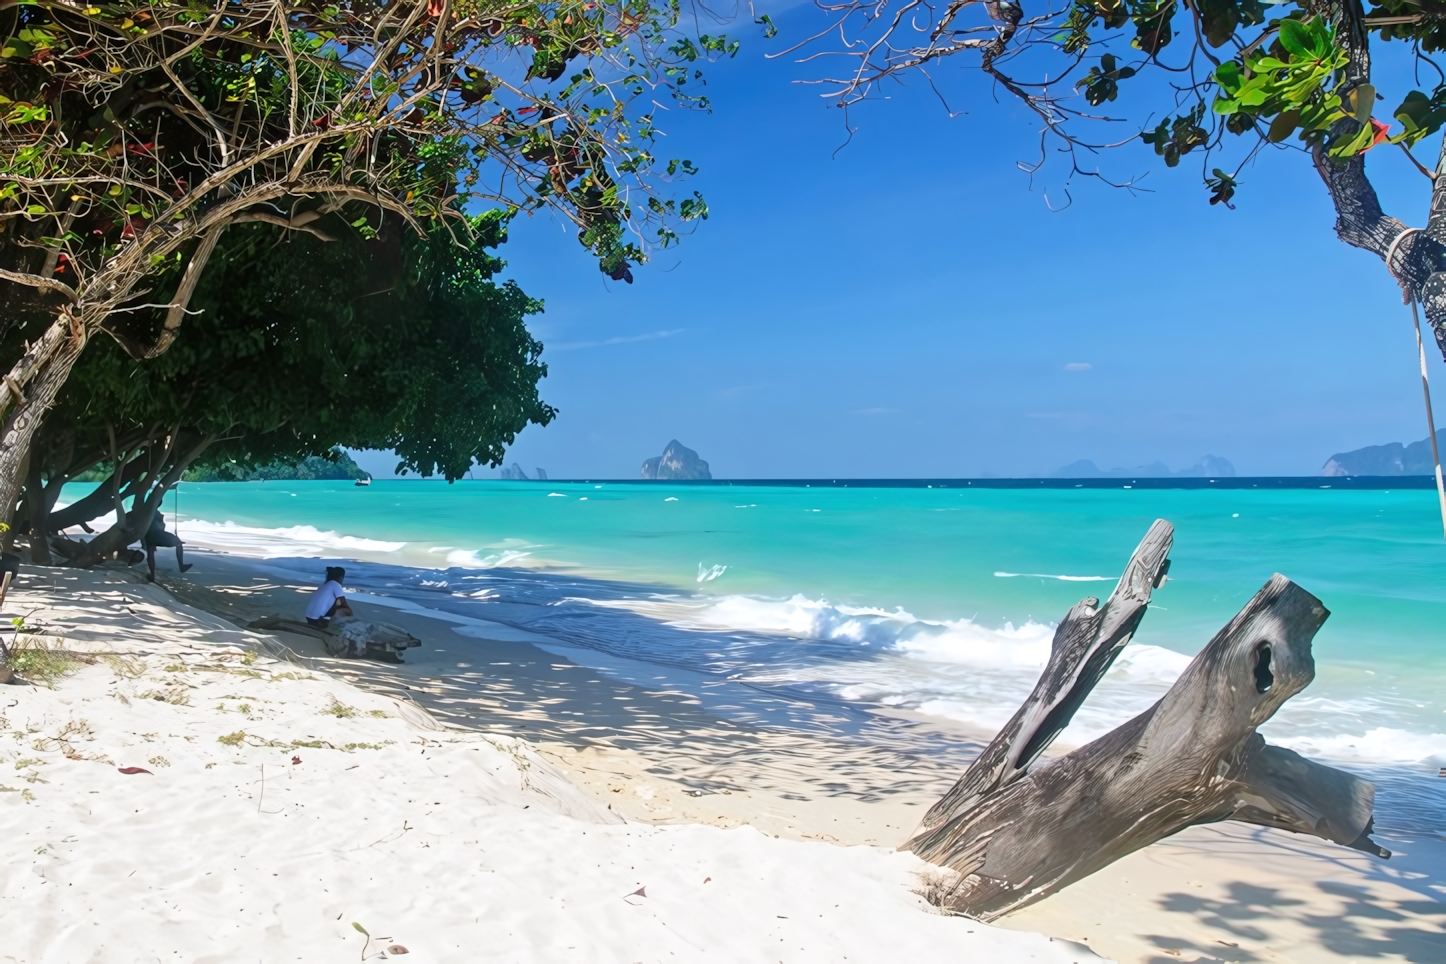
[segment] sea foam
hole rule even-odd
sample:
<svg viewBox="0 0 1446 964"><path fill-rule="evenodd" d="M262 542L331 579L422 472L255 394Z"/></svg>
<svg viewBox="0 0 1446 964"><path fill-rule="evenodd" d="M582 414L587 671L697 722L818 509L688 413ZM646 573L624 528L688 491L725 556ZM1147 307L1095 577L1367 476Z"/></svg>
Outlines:
<svg viewBox="0 0 1446 964"><path fill-rule="evenodd" d="M445 558L449 565L461 568L478 569L486 569L519 565L530 553L522 550L508 549L497 551L485 549L478 550L455 550L448 552Z"/></svg>
<svg viewBox="0 0 1446 964"><path fill-rule="evenodd" d="M211 547L246 556L261 558L334 555L340 551L361 552L394 552L405 546L406 542L392 542L345 535L332 531L324 531L308 525L277 528L265 528L239 525L229 521L219 523L202 520L188 519L180 523L178 532L187 544Z"/></svg>

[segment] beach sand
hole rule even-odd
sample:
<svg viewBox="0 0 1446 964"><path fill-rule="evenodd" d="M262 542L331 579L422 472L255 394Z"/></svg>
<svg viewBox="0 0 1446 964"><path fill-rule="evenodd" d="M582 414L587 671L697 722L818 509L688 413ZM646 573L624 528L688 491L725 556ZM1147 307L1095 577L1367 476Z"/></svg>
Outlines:
<svg viewBox="0 0 1446 964"><path fill-rule="evenodd" d="M985 961L1084 962L1091 952L1069 943L938 915L916 894L922 862L889 849L786 839L753 828L633 823L581 790L527 742L500 733L442 724L409 699L360 688L312 659L287 660L277 640L242 631L120 571L27 570L6 603L6 614L25 614L28 644L77 654L75 671L53 684L0 687L0 920L0 961L317 961L395 958L423 961L879 961L949 957Z"/></svg>
<svg viewBox="0 0 1446 964"><path fill-rule="evenodd" d="M1381 837L1398 856L1387 862L1308 838L1233 824L1189 829L991 927L935 915L915 893L924 864L893 851L985 737L917 719L885 719L902 737L882 745L740 726L707 713L688 693L621 682L568 659L555 643L500 625L479 628L359 601L358 614L403 626L425 641L401 666L326 658L315 639L278 633L266 640L233 627L275 611L298 613L309 587L252 561L200 552L188 577L161 572L173 598L124 574L33 570L5 612L61 602L66 645L146 649L147 675L130 680L102 661L49 690L31 689L6 713L14 747L0 737L0 760L45 759L0 780L17 791L0 795L8 874L0 914L27 921L0 960L74 960L101 946L133 949L213 961L361 951L352 920L438 960L905 960L922 950L975 960L1064 960L1173 961L1446 961L1446 841ZM51 733L84 716L95 739L70 744L110 762L72 759ZM957 742L957 756L908 753L911 735ZM191 704L114 699L184 685ZM172 763L151 775L118 776L113 765L146 765L151 749ZM294 650L293 662L242 664L241 652ZM382 749L291 748L315 742L386 744ZM175 670L169 646L185 661L230 668ZM326 714L334 699L357 715ZM207 875L224 879L220 891L205 889ZM215 740L245 731L235 748Z"/></svg>

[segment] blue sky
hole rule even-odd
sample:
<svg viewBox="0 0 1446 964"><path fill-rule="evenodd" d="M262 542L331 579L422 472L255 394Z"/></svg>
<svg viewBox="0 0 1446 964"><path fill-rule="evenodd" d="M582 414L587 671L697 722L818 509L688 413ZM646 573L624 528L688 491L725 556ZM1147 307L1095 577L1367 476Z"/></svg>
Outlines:
<svg viewBox="0 0 1446 964"><path fill-rule="evenodd" d="M685 185L706 195L712 217L675 249L659 252L631 286L607 280L575 241L574 230L549 214L517 222L502 252L509 276L548 306L531 327L547 346L544 396L562 412L551 426L525 430L507 458L557 477L635 477L641 462L676 437L711 462L716 478L1041 475L1082 457L1106 467L1162 461L1179 470L1208 452L1230 459L1241 474L1313 474L1335 451L1426 436L1409 314L1378 259L1336 241L1329 200L1302 153L1272 153L1244 173L1236 211L1208 205L1195 165L1169 170L1142 144L1101 158L1114 176L1146 175L1137 195L1078 180L1065 210L1056 165L1048 194L1015 166L1037 154L1036 122L977 81L963 81L951 105L969 113L951 118L921 83L854 112L857 133L843 150L844 119L810 88L789 82L808 69L762 56L774 46L746 27L739 58L707 70L713 113L660 112L666 136L660 155L693 159L702 172ZM1423 224L1428 188L1397 151L1381 149L1369 165L1388 212ZM805 7L778 18L785 37L804 28ZM1439 395L1446 399L1446 371L1433 359Z"/></svg>

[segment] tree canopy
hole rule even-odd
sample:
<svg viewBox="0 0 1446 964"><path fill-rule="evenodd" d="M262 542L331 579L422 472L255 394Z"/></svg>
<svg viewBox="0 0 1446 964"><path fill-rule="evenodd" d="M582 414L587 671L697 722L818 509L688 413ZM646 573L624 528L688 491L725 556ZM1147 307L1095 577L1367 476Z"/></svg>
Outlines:
<svg viewBox="0 0 1446 964"><path fill-rule="evenodd" d="M97 344L83 357L35 447L26 492L27 526L51 531L92 519L133 498L128 517L94 543L93 555L115 550L138 538L166 490L190 467L251 469L275 462L327 456L335 446L396 449L402 470L459 479L475 461L498 465L516 433L529 424L547 424L556 412L538 397L542 346L526 331L525 318L542 307L512 283L491 280L501 263L484 247L504 240L504 218L496 212L471 219L467 229L478 243L459 247L443 225L419 239L400 224L382 229L371 239L338 231L338 241L326 242L308 234L281 235L267 224L238 227L223 239L191 303L196 311L168 353L138 363L114 343ZM88 502L46 518L63 482L105 461L115 472ZM160 308L134 324L155 324Z"/></svg>
<svg viewBox="0 0 1446 964"><path fill-rule="evenodd" d="M378 210L422 233L441 222L455 235L468 232L466 213L484 202L506 211L552 206L577 223L580 238L610 276L625 281L649 245L670 244L678 224L707 216L701 196L669 197L667 183L694 172L688 161L655 158L653 112L660 94L697 106L698 61L737 49L724 38L681 31L679 4L644 0L554 0L487 6L471 0L351 0L311 3L116 0L88 5L62 0L19 0L0 6L0 276L12 305L22 285L54 312L49 327L31 333L0 385L0 505L11 505L28 440L91 336L104 332L137 358L165 353L185 321L190 298L224 230L255 221L334 238L319 222L334 215L365 231ZM141 335L115 320L146 303L166 308L158 327Z"/></svg>

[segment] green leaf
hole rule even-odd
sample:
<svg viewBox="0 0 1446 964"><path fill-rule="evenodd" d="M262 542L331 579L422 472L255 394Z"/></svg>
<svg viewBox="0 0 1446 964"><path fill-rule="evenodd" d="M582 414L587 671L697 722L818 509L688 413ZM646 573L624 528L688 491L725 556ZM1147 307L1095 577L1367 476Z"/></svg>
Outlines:
<svg viewBox="0 0 1446 964"><path fill-rule="evenodd" d="M353 928L359 932L369 937L369 933L360 923L356 922L352 922Z"/></svg>
<svg viewBox="0 0 1446 964"><path fill-rule="evenodd" d="M1376 88L1370 84L1361 84L1351 91L1350 98L1353 115L1357 121L1363 124L1368 123L1371 117L1376 97Z"/></svg>
<svg viewBox="0 0 1446 964"><path fill-rule="evenodd" d="M1244 81L1239 65L1234 61L1226 61L1215 69L1215 79L1221 86L1230 91L1237 90Z"/></svg>
<svg viewBox="0 0 1446 964"><path fill-rule="evenodd" d="M1294 56L1301 57L1314 52L1315 42L1308 27L1298 20L1287 19L1281 22L1279 34L1279 40L1282 47Z"/></svg>
<svg viewBox="0 0 1446 964"><path fill-rule="evenodd" d="M1280 143L1290 136L1299 125L1301 113L1297 108L1279 114L1271 124L1267 136L1269 141L1273 143Z"/></svg>

